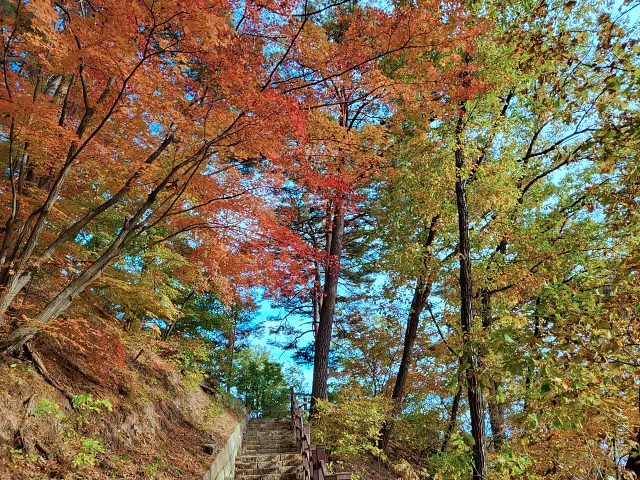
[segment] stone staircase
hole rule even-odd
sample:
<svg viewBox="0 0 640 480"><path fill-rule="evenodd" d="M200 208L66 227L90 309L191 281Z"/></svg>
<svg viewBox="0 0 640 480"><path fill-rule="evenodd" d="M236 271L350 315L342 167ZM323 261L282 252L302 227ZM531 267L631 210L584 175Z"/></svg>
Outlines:
<svg viewBox="0 0 640 480"><path fill-rule="evenodd" d="M242 451L236 460L236 469L235 476L236 480L303 480L302 456L296 449L295 434L292 419L250 419L243 440Z"/></svg>

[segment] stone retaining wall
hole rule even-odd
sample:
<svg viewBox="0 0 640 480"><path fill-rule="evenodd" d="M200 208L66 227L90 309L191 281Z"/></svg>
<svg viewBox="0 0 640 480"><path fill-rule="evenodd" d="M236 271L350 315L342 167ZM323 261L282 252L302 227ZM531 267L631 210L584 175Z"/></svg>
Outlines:
<svg viewBox="0 0 640 480"><path fill-rule="evenodd" d="M234 480L235 459L241 447L243 435L250 415L247 415L233 432L224 446L218 454L210 469L205 475L203 480Z"/></svg>

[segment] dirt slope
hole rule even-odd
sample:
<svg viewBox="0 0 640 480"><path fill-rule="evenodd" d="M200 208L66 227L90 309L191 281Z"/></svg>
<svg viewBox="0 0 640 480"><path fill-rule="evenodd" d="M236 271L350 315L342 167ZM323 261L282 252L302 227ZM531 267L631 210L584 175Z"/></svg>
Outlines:
<svg viewBox="0 0 640 480"><path fill-rule="evenodd" d="M242 417L241 413L226 407L223 400L205 393L200 386L201 379L193 372L181 372L175 359L176 347L155 341L152 334L126 335L116 327L117 322L98 319L65 320L55 323L32 344L34 355L40 358L49 375L49 382L36 369L31 359L0 358L0 479L58 479L154 478L158 479L201 478L216 456L205 452L205 444L216 444L221 448Z"/></svg>

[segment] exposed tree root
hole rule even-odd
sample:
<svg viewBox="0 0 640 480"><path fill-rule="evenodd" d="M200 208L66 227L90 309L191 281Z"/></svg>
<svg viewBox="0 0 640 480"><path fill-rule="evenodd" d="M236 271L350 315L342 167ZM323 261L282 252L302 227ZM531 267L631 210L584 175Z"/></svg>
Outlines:
<svg viewBox="0 0 640 480"><path fill-rule="evenodd" d="M68 390L57 382L49 373L36 350L27 342L24 346L25 353L33 362L38 372L42 375L45 380L55 388L61 392L69 401L71 403L74 397Z"/></svg>

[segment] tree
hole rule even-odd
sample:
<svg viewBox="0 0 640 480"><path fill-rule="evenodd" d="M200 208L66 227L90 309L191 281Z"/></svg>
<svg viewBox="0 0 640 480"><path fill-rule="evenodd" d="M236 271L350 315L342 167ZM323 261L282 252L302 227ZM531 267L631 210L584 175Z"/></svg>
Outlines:
<svg viewBox="0 0 640 480"><path fill-rule="evenodd" d="M321 300L318 315L318 326L315 341L313 398L323 399L327 397L328 362L332 330L349 215L354 215L359 195L374 177L384 159L382 155L386 144L384 119L389 117L388 102L394 89L399 84L404 57L421 61L430 81L437 81L438 70L429 68L426 52L450 48L441 44L442 38L450 38L451 45L464 43L473 32L461 26L465 16L464 8L453 7L447 11L448 23L437 20L440 6L420 2L415 5L397 6L389 13L377 8L352 6L335 9L322 23L301 22L299 40L294 46L289 68L294 74L286 88L300 96L314 113L310 119L308 147L301 152L309 158L308 171L298 171L295 181L320 200L314 207L325 211L327 226L326 255ZM425 90L425 98L430 99L435 95Z"/></svg>
<svg viewBox="0 0 640 480"><path fill-rule="evenodd" d="M280 415L286 416L290 410L290 388L300 390L301 382L300 375L296 370L290 371L283 371L283 365L274 361L266 351L246 348L240 351L236 357L236 365L233 386L234 390L238 397L242 399L246 407L265 416Z"/></svg>
<svg viewBox="0 0 640 480"><path fill-rule="evenodd" d="M35 275L55 259L65 266L53 272L61 287L39 310L34 324L21 326L3 341L3 352L15 351L38 332L38 325L57 317L118 258L135 243L147 246L183 235L200 246L210 240L228 244L233 230L241 222L237 212L254 212L254 229L244 228L237 249L265 234L260 225L271 224L273 236L278 232L249 179L258 173L243 168L246 159L279 161L282 137L291 133L290 112L297 112L296 105L261 83L264 65L262 48L253 40L236 32L227 19L231 6L221 3L219 11L199 2L186 6L169 2L137 3L126 9L116 0L97 3L68 2L55 7L18 1L5 17L4 56L3 126L8 164L4 201L13 206L7 212L0 256L0 282L5 287L0 298L0 313L4 314ZM98 251L74 253L69 262L68 248L81 234L87 236L111 212L115 212L112 235ZM168 228L166 237L152 239L151 233L160 226ZM259 18L244 21L244 29L260 29ZM238 77L247 82L240 93L234 88ZM270 114L282 112L282 121L274 121ZM260 183L263 187L267 170L262 170Z"/></svg>

